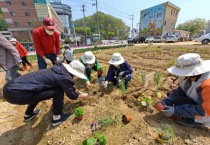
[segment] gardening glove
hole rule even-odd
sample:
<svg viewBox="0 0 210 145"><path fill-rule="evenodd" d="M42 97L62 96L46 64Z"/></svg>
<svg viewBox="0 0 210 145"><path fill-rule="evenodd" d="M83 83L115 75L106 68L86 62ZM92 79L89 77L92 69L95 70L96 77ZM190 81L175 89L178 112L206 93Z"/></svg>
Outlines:
<svg viewBox="0 0 210 145"><path fill-rule="evenodd" d="M165 110L162 110L162 111L166 116L171 117L175 112L175 111L173 106L165 106Z"/></svg>
<svg viewBox="0 0 210 145"><path fill-rule="evenodd" d="M124 73L124 71L123 71L119 73L119 76L122 77Z"/></svg>
<svg viewBox="0 0 210 145"><path fill-rule="evenodd" d="M86 84L88 87L90 85L90 81L87 81Z"/></svg>
<svg viewBox="0 0 210 145"><path fill-rule="evenodd" d="M20 57L17 61L18 64L22 63L22 59Z"/></svg>
<svg viewBox="0 0 210 145"><path fill-rule="evenodd" d="M50 59L44 58L46 59L44 59L47 65L52 66L52 63Z"/></svg>
<svg viewBox="0 0 210 145"><path fill-rule="evenodd" d="M108 81L105 81L104 84L104 88L107 88L108 84Z"/></svg>

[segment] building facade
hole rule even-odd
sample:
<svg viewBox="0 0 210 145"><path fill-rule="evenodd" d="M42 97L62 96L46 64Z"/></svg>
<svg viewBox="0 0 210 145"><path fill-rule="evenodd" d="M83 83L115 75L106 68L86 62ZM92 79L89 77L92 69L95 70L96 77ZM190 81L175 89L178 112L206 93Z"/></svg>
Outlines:
<svg viewBox="0 0 210 145"><path fill-rule="evenodd" d="M1 0L0 3L0 7L2 12L3 18L6 22L8 26L8 31L12 32L12 37L14 37L19 41L23 41L21 42L28 41L33 41L32 38L32 33L34 29L43 25L42 22L43 18L48 16L52 18L55 22L57 27L57 31L60 33L64 32L63 31L63 27L61 22L55 11L53 9L48 2L48 0Z"/></svg>
<svg viewBox="0 0 210 145"><path fill-rule="evenodd" d="M71 18L72 20L72 14L71 7L65 4L63 4L62 5L61 0L49 0L50 3L53 8L59 17L61 21L64 28L64 36L70 36L71 34L71 29L72 23Z"/></svg>
<svg viewBox="0 0 210 145"><path fill-rule="evenodd" d="M180 8L169 2L167 2L162 4L140 11L140 22L139 29L140 31L139 35L143 37L154 36L163 36L172 31L175 30L175 27L180 9Z"/></svg>

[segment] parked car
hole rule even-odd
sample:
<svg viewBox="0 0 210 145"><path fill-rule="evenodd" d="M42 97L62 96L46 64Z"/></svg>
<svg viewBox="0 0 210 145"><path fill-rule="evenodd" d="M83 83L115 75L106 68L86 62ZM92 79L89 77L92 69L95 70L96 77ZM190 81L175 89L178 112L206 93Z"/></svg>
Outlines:
<svg viewBox="0 0 210 145"><path fill-rule="evenodd" d="M165 38L162 36L157 36L156 38L155 36L154 42L158 43L165 42Z"/></svg>
<svg viewBox="0 0 210 145"><path fill-rule="evenodd" d="M144 43L145 42L145 38L143 37L139 37L138 43L139 42L140 43Z"/></svg>
<svg viewBox="0 0 210 145"><path fill-rule="evenodd" d="M174 35L170 35L172 36L167 36L166 38L166 42L165 40L166 44L168 42L178 42L178 38Z"/></svg>
<svg viewBox="0 0 210 145"><path fill-rule="evenodd" d="M208 33L203 35L197 39L196 40L197 42L201 42L203 44L208 44L210 41L210 33Z"/></svg>
<svg viewBox="0 0 210 145"><path fill-rule="evenodd" d="M127 41L129 43L133 43L133 39L132 38L128 38Z"/></svg>
<svg viewBox="0 0 210 145"><path fill-rule="evenodd" d="M153 36L149 36L145 39L145 43L152 42L154 41L154 37Z"/></svg>

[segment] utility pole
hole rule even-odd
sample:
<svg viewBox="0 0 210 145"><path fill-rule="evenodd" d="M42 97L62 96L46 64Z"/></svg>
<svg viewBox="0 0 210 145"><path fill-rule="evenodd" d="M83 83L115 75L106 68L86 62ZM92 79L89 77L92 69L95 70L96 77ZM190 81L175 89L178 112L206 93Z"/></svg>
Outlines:
<svg viewBox="0 0 210 145"><path fill-rule="evenodd" d="M98 29L97 27L98 31L99 41L100 43L100 30L99 25L98 12L98 0L95 0L95 3L92 4L92 6L96 6L96 11L97 21L97 25Z"/></svg>
<svg viewBox="0 0 210 145"><path fill-rule="evenodd" d="M86 23L85 10L85 5L83 4L82 6L82 10L80 11L83 11L84 22L85 32L85 37L87 37L86 27Z"/></svg>
<svg viewBox="0 0 210 145"><path fill-rule="evenodd" d="M134 14L128 16L130 16L129 20L130 18L132 20L132 24L131 35L132 39L134 37L133 28L133 26Z"/></svg>

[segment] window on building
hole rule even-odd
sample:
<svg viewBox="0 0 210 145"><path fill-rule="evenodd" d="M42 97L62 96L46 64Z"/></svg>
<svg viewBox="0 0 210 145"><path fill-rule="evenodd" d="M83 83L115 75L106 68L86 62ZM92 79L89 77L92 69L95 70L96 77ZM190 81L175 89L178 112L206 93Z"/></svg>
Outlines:
<svg viewBox="0 0 210 145"><path fill-rule="evenodd" d="M11 1L8 1L6 0L6 4L8 5L12 5Z"/></svg>
<svg viewBox="0 0 210 145"><path fill-rule="evenodd" d="M21 2L22 6L27 6L26 2Z"/></svg>
<svg viewBox="0 0 210 145"><path fill-rule="evenodd" d="M25 12L26 17L27 16L30 16L30 13L29 12Z"/></svg>
<svg viewBox="0 0 210 145"><path fill-rule="evenodd" d="M28 25L31 26L32 26L32 22L28 22Z"/></svg>
<svg viewBox="0 0 210 145"><path fill-rule="evenodd" d="M166 21L165 20L164 25L166 25Z"/></svg>
<svg viewBox="0 0 210 145"><path fill-rule="evenodd" d="M16 26L19 26L19 23L18 22L14 22L15 27Z"/></svg>
<svg viewBox="0 0 210 145"><path fill-rule="evenodd" d="M12 16L15 16L15 13L14 12L10 12L11 17Z"/></svg>
<svg viewBox="0 0 210 145"><path fill-rule="evenodd" d="M173 10L171 10L171 16L173 14Z"/></svg>
<svg viewBox="0 0 210 145"><path fill-rule="evenodd" d="M178 12L176 11L175 17L176 16L177 17Z"/></svg>

